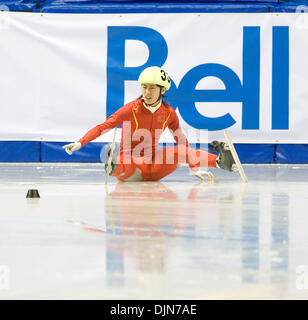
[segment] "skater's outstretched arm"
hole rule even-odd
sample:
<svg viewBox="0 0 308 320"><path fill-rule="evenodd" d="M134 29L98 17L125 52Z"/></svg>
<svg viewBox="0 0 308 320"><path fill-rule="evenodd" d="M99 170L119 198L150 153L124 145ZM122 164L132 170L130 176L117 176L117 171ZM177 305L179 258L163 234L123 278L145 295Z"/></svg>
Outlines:
<svg viewBox="0 0 308 320"><path fill-rule="evenodd" d="M116 111L116 112L106 119L106 121L94 127L87 132L79 141L75 142L65 145L62 147L67 153L71 155L73 152L78 150L91 141L95 140L95 139L101 135L122 124L123 122L126 118L129 110L126 106L123 106L123 107Z"/></svg>
<svg viewBox="0 0 308 320"><path fill-rule="evenodd" d="M83 146L93 140L94 140L101 135L106 133L112 129L122 124L122 123L125 119L125 115L126 111L124 106L117 111L109 117L106 120L106 121L96 126L88 131L79 141L81 144Z"/></svg>

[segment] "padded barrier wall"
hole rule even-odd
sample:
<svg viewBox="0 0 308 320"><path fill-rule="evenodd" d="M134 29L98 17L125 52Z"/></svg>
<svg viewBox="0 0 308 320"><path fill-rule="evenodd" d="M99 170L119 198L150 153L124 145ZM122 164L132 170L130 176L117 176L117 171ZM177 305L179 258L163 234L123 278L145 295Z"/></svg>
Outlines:
<svg viewBox="0 0 308 320"><path fill-rule="evenodd" d="M225 1L211 0L186 1L180 0L175 1L163 0L153 2L146 0L111 0L107 1L95 0L45 0L6 0L0 2L0 10L23 11L53 13L158 13L169 12L167 13L188 12L295 12L299 5L308 5L306 0L294 0L292 1L286 0L223 0Z"/></svg>
<svg viewBox="0 0 308 320"><path fill-rule="evenodd" d="M80 150L74 153L70 157L61 147L68 142L43 142L21 141L0 141L0 162L95 162L101 162L100 157L101 151L105 143L96 142L92 142L86 145ZM303 164L308 163L308 144L234 144L240 159L244 163L260 163L258 164L280 163L284 164L286 163ZM208 144L202 144L196 147L208 151ZM160 147L162 147L173 144L161 144Z"/></svg>

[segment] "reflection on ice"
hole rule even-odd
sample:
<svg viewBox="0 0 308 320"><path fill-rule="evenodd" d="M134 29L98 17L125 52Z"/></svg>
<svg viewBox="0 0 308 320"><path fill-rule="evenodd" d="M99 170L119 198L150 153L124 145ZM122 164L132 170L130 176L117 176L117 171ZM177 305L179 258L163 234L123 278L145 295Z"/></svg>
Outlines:
<svg viewBox="0 0 308 320"><path fill-rule="evenodd" d="M199 183L187 173L187 168L181 168L169 177L159 182L137 182L123 183L111 178L107 196L105 191L104 176L101 164L66 165L60 164L45 165L31 164L1 164L2 172L0 179L0 265L9 266L11 277L11 286L9 290L0 290L0 298L82 298L137 299L252 298L292 298L303 299L308 297L308 292L297 288L296 268L300 265L308 265L307 241L308 242L306 209L307 205L308 166L244 166L249 180L248 184L242 184L237 175L213 170L218 182L213 184ZM40 190L41 199L26 199L26 191L31 188Z"/></svg>

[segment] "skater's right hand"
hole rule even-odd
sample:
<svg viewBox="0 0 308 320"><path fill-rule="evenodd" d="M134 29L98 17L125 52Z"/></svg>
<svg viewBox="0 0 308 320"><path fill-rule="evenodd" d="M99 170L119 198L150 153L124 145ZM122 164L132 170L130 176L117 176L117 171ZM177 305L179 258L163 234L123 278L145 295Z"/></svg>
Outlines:
<svg viewBox="0 0 308 320"><path fill-rule="evenodd" d="M66 152L70 155L72 155L73 152L79 150L82 146L83 145L79 142L75 142L73 143L72 143L62 146L63 150L64 148Z"/></svg>

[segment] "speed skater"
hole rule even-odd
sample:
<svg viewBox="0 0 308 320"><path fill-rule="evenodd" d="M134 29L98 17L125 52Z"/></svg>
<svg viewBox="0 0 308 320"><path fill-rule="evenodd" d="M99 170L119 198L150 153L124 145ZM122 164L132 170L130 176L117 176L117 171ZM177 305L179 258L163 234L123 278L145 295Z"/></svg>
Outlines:
<svg viewBox="0 0 308 320"><path fill-rule="evenodd" d="M210 152L191 148L186 137L181 129L177 114L173 108L163 100L164 94L171 87L171 80L166 71L158 67L154 66L144 69L141 73L138 80L141 86L142 96L120 108L102 123L89 130L80 140L63 146L66 152L70 155L98 137L114 128L122 125L122 133L120 146L118 154L111 155L111 144L105 149L105 166L108 161L108 157L112 156L111 163L112 167L110 173L120 181L157 181L174 172L181 163L186 163L194 175L203 181L206 175L209 179L214 178L210 172L201 170L200 167L214 167L231 171L235 171L234 160L227 144L223 142L213 141L210 145ZM160 149L158 147L159 138L166 128L169 128L177 145Z"/></svg>

